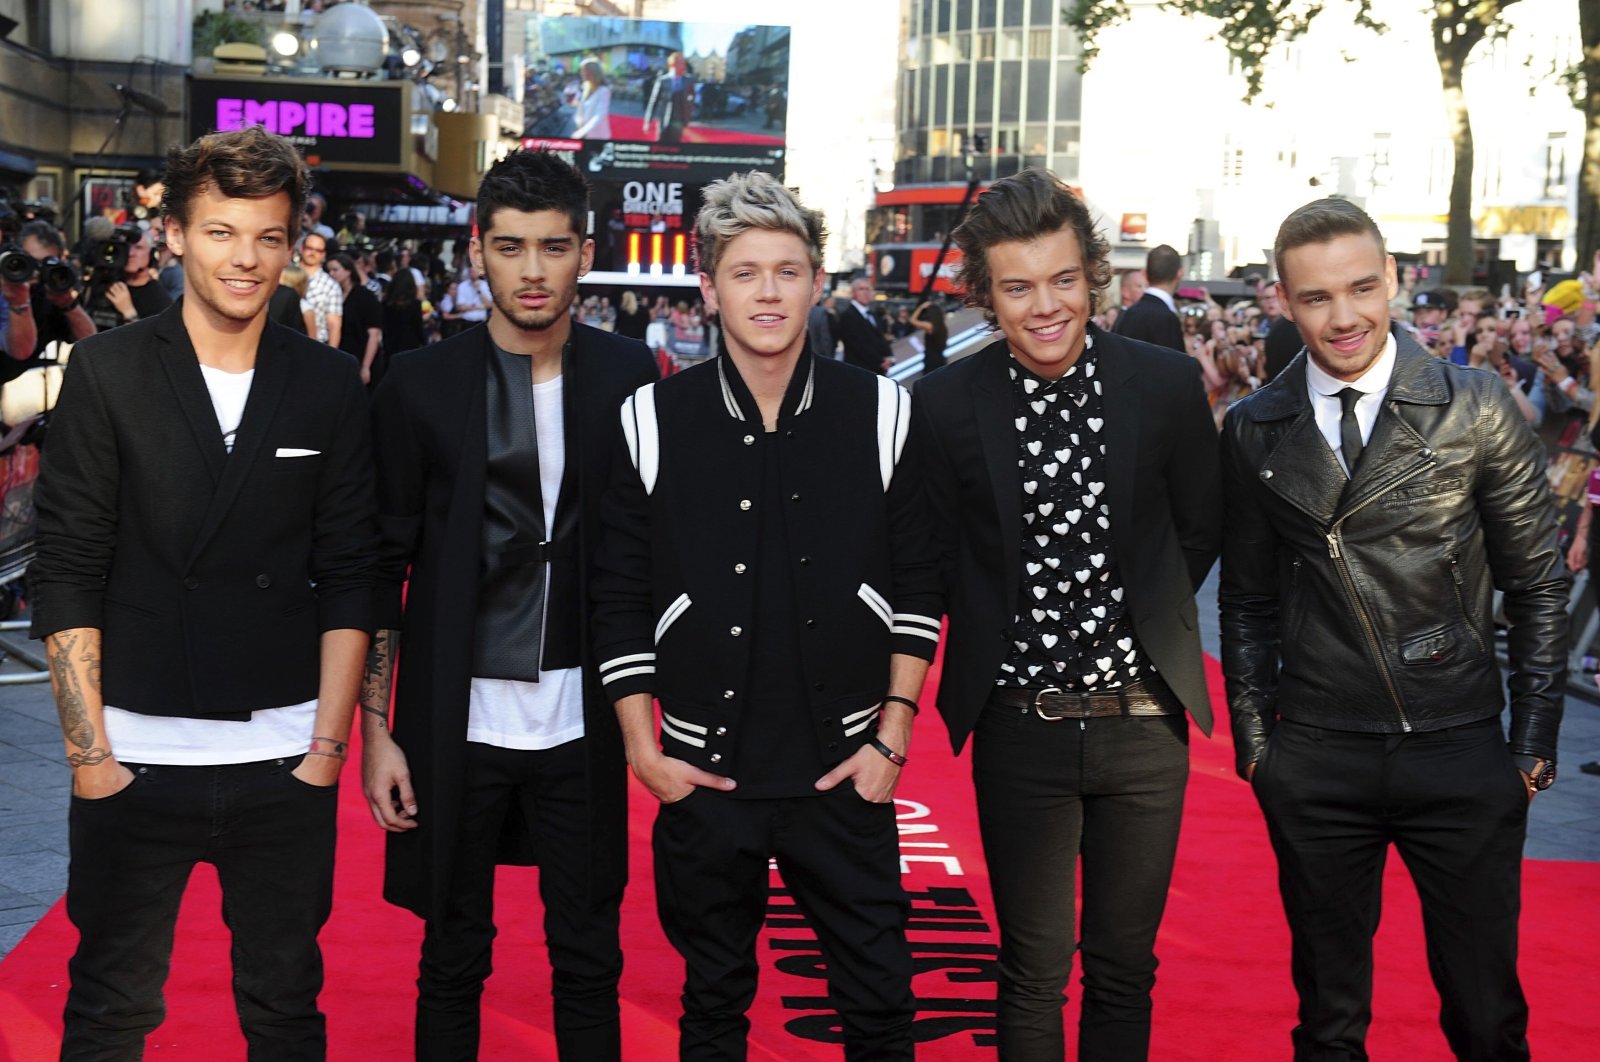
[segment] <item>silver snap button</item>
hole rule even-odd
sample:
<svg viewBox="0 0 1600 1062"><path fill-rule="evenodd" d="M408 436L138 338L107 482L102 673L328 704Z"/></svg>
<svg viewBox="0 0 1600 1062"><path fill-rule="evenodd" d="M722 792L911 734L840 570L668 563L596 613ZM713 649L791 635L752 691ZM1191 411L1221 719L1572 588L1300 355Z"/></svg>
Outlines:
<svg viewBox="0 0 1600 1062"><path fill-rule="evenodd" d="M734 637L739 637L742 633L742 628L739 626L734 626L730 628L730 634Z"/></svg>
<svg viewBox="0 0 1600 1062"><path fill-rule="evenodd" d="M751 500L746 499L740 500L739 506L741 510L748 511L752 506Z"/></svg>

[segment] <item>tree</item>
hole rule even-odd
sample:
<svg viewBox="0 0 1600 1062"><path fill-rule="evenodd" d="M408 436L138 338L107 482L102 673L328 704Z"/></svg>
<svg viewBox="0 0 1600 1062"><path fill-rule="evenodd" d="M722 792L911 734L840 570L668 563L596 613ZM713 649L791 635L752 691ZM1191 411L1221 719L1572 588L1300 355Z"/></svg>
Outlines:
<svg viewBox="0 0 1600 1062"><path fill-rule="evenodd" d="M1473 259L1471 194L1474 159L1473 132L1462 80L1469 53L1488 35L1505 31L1501 15L1518 0L1437 0L1425 7L1432 14L1432 33L1454 152L1454 168L1449 199L1446 282L1459 285L1470 283ZM1208 17L1222 22L1217 34L1246 77L1246 101L1252 101L1261 91L1265 61L1277 46L1303 36L1326 5L1320 0L1164 0L1162 7L1187 15ZM1083 39L1083 62L1085 69L1098 52L1095 39L1099 32L1129 17L1125 0L1074 0L1065 17ZM1348 0L1356 23L1378 33L1387 28L1373 16L1373 0ZM1585 155L1585 179L1592 165L1600 187L1600 144L1592 122ZM1596 59L1590 64L1591 39L1585 31L1586 74L1591 65L1600 65L1600 32L1597 28L1593 49ZM1589 73L1590 100L1600 91L1600 71ZM1600 7L1600 0L1580 0L1580 8ZM1593 187L1586 185L1584 195L1592 197Z"/></svg>
<svg viewBox="0 0 1600 1062"><path fill-rule="evenodd" d="M1578 270L1593 269L1594 256L1600 249L1600 0L1579 0L1580 32L1582 45L1581 76L1576 89L1577 101L1585 116L1585 134L1577 208L1575 240Z"/></svg>

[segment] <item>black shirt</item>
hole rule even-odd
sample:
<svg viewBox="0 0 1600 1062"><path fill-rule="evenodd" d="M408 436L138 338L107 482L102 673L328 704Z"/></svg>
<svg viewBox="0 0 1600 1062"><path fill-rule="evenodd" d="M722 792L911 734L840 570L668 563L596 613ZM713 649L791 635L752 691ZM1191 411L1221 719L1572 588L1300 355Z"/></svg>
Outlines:
<svg viewBox="0 0 1600 1062"><path fill-rule="evenodd" d="M737 788L732 795L747 798L783 798L818 795L814 783L826 773L805 698L798 692L805 687L796 626L799 608L793 583L779 467L780 432L763 432L758 435L763 457L760 511L762 519L753 574L757 578L749 686L751 692L744 709L736 762L740 765Z"/></svg>
<svg viewBox="0 0 1600 1062"><path fill-rule="evenodd" d="M1034 374L1012 358L1010 366L1022 483L1022 563L1017 612L1009 632L1011 646L996 685L1092 692L1125 686L1154 669L1136 640L1115 558L1107 485L1103 403L1092 336L1078 361L1054 382Z"/></svg>
<svg viewBox="0 0 1600 1062"><path fill-rule="evenodd" d="M175 301L162 285L153 279L139 286L129 285L128 290L138 319L145 319L157 316ZM99 332L108 331L129 322L110 302L103 289L98 289L86 309Z"/></svg>
<svg viewBox="0 0 1600 1062"><path fill-rule="evenodd" d="M363 286L354 285L344 297L342 308L342 322L339 348L360 360L364 359L367 347L369 329L381 329L383 324L381 307L376 297Z"/></svg>

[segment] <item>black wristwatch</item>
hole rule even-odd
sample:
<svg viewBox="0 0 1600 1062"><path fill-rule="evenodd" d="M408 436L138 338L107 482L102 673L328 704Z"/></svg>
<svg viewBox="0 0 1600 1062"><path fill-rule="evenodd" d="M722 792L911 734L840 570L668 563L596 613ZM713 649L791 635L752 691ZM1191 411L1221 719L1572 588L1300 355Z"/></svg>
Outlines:
<svg viewBox="0 0 1600 1062"><path fill-rule="evenodd" d="M1528 776L1530 788L1536 791L1545 791L1554 784L1557 774L1557 766L1555 761L1530 755L1514 755L1513 760L1517 767Z"/></svg>

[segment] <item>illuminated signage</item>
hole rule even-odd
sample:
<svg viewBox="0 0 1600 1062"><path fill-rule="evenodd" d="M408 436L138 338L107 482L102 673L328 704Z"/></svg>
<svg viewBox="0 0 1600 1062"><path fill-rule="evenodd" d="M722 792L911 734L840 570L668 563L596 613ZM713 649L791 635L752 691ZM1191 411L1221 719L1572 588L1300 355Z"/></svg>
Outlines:
<svg viewBox="0 0 1600 1062"><path fill-rule="evenodd" d="M259 124L269 132L289 136L299 133L317 137L345 137L371 140L374 136L374 106L369 104L343 104L326 102L299 102L291 100L224 98L217 100L214 128L220 131L236 130Z"/></svg>
<svg viewBox="0 0 1600 1062"><path fill-rule="evenodd" d="M221 78L200 76L189 78L191 138L210 132L257 126L287 138L306 156L308 163L335 169L402 172L407 167L409 130L408 83L376 81L351 82L292 78Z"/></svg>

